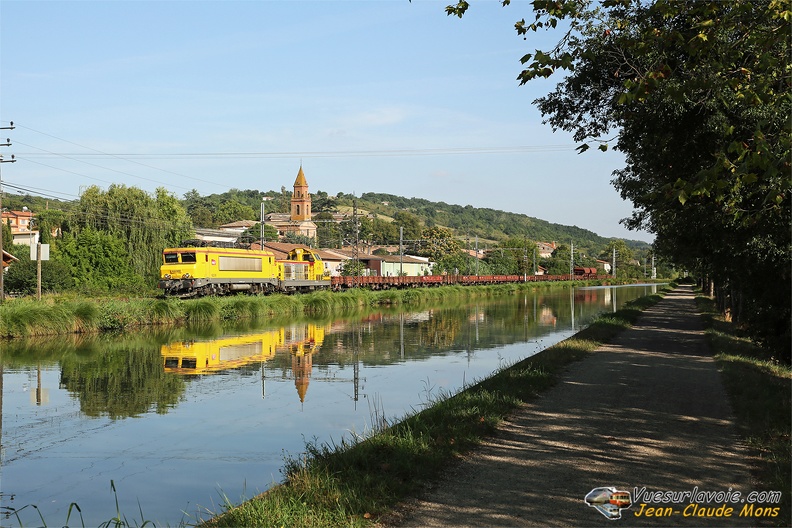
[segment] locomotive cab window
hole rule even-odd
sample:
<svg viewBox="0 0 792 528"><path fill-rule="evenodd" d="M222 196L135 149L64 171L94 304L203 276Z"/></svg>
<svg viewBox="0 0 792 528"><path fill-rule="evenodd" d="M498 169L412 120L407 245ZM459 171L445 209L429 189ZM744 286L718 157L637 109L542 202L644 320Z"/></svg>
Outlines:
<svg viewBox="0 0 792 528"><path fill-rule="evenodd" d="M174 253L165 253L164 256L164 262L168 264L173 263L177 263L178 261L178 254Z"/></svg>
<svg viewBox="0 0 792 528"><path fill-rule="evenodd" d="M182 263L196 263L196 254L194 253L182 253L181 255L181 259Z"/></svg>

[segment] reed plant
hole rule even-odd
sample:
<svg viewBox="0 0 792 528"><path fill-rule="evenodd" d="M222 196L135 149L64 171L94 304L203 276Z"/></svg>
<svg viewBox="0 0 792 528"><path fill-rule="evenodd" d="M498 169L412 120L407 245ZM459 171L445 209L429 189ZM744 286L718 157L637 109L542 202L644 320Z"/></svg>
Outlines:
<svg viewBox="0 0 792 528"><path fill-rule="evenodd" d="M340 304L338 296L328 291L320 291L308 294L304 296L303 304L305 313L312 314L328 314L333 313L334 309Z"/></svg>
<svg viewBox="0 0 792 528"><path fill-rule="evenodd" d="M300 315L304 312L304 305L301 296L297 295L272 295L265 298L268 312L271 316L276 318L285 317L292 317Z"/></svg>
<svg viewBox="0 0 792 528"><path fill-rule="evenodd" d="M67 309L73 314L75 330L78 333L83 333L97 331L100 317L100 310L96 303L91 301L79 300L66 305Z"/></svg>
<svg viewBox="0 0 792 528"><path fill-rule="evenodd" d="M220 319L225 320L250 319L254 320L265 314L269 313L266 303L262 297L254 296L233 296L221 299L220 308Z"/></svg>
<svg viewBox="0 0 792 528"><path fill-rule="evenodd" d="M183 320L186 316L184 310L184 304L175 299L155 299L148 307L148 318L152 324L165 324L174 323Z"/></svg>
<svg viewBox="0 0 792 528"><path fill-rule="evenodd" d="M213 321L219 318L221 311L218 300L214 298L202 298L186 304L185 305L185 314L187 321L192 323L199 322Z"/></svg>
<svg viewBox="0 0 792 528"><path fill-rule="evenodd" d="M15 337L52 335L75 332L75 314L62 304L54 304L47 302L39 302L31 300L19 300L12 303L4 303L0 312L0 335L7 337Z"/></svg>

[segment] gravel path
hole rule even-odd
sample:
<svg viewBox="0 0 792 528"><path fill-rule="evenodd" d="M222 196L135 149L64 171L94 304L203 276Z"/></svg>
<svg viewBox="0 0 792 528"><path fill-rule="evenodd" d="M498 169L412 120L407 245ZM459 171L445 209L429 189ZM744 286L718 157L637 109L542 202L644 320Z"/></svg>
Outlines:
<svg viewBox="0 0 792 528"><path fill-rule="evenodd" d="M400 527L519 526L753 526L765 522L738 516L744 504L729 504L735 509L728 518L684 517L683 512L692 513L689 498L678 504L654 502L645 497L621 512L621 520L611 520L583 500L589 492L598 487L612 487L632 493L645 487L648 491L702 492L739 491L744 499L754 488L749 472L751 460L737 438L734 421L715 363L708 352L691 288L680 287L642 314L635 326L585 359L570 366L560 382L537 400L523 407L501 426L498 435L464 460L450 468L445 478L427 490L422 498L404 505L386 524ZM658 518L636 515L644 502L649 507L671 507L672 515Z"/></svg>

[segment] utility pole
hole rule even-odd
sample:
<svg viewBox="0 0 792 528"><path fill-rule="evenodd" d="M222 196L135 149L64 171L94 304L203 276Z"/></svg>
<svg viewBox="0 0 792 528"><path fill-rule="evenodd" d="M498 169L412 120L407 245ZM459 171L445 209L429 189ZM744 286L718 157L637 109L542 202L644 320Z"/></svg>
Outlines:
<svg viewBox="0 0 792 528"><path fill-rule="evenodd" d="M263 199L260 206L260 249L264 249L264 223L265 207L265 203Z"/></svg>
<svg viewBox="0 0 792 528"><path fill-rule="evenodd" d="M655 263L655 256L653 252L652 255L651 273L651 277L652 279L656 279L657 277Z"/></svg>
<svg viewBox="0 0 792 528"><path fill-rule="evenodd" d="M571 281L574 276L574 244L575 243L571 242L570 247L571 247L570 256L570 279Z"/></svg>
<svg viewBox="0 0 792 528"><path fill-rule="evenodd" d="M533 253L533 272L535 276L537 272L536 255L536 247L534 244Z"/></svg>
<svg viewBox="0 0 792 528"><path fill-rule="evenodd" d="M475 273L477 277L479 274L479 260L478 241L478 237L476 234L475 239Z"/></svg>
<svg viewBox="0 0 792 528"><path fill-rule="evenodd" d="M615 277L616 275L616 249L614 246L613 250L612 259L612 276Z"/></svg>
<svg viewBox="0 0 792 528"><path fill-rule="evenodd" d="M360 277L359 254L359 230L357 214L357 209L356 200L353 200L353 223L355 239L355 244L353 252L353 259L356 279L355 283L356 287L360 287Z"/></svg>
<svg viewBox="0 0 792 528"><path fill-rule="evenodd" d="M403 226L400 226L399 231L400 235L399 244L400 265L400 269L399 276L403 276L403 257L404 253L403 248Z"/></svg>
<svg viewBox="0 0 792 528"><path fill-rule="evenodd" d="M5 223L2 219L2 195L3 191L2 186L2 176L0 172L0 303L5 300L4 289L4 268L2 263L3 261L3 238L2 234ZM5 163L12 163L16 162L13 154L9 160L4 160L2 155L0 155L0 164ZM14 130L13 122L10 122L10 126L6 127L0 127L0 130ZM0 146L11 146L10 139L6 139L6 143L0 144Z"/></svg>

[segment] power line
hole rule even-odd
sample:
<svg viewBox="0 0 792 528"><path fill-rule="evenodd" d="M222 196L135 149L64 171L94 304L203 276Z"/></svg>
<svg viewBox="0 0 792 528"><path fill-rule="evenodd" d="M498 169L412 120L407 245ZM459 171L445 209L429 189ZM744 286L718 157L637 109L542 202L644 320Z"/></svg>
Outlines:
<svg viewBox="0 0 792 528"><path fill-rule="evenodd" d="M68 154L48 153L49 155L64 156L71 156L71 157L92 155L90 156L106 156L137 164L141 166L177 176L195 180L203 183L207 183L217 185L221 185L216 182L208 181L178 173L150 165L145 164L134 160L124 158L122 154L107 153L94 148L90 147L43 132L19 124L18 127L68 143L95 152L92 154ZM31 148L39 148L34 146Z"/></svg>
<svg viewBox="0 0 792 528"><path fill-rule="evenodd" d="M544 152L567 151L574 151L576 147L568 145L538 145L534 146L484 147L469 147L422 149L394 149L351 151L271 151L249 152L206 152L198 153L182 152L160 153L106 153L102 152L88 153L48 153L49 156L64 156L76 158L83 157L112 157L126 160L134 163L136 161L126 158L153 159L217 158L222 159L234 158L241 159L259 158L332 157L380 157L467 154L539 153ZM36 153L19 153L33 157L44 157L48 155Z"/></svg>
<svg viewBox="0 0 792 528"><path fill-rule="evenodd" d="M77 157L73 157L58 153L51 152L41 148L26 144L22 142L18 142L19 144L38 149L49 154L81 163L108 171L114 172L126 176L164 185L164 182L148 178L123 171L106 167L78 159ZM174 185L174 187L187 190L189 191L189 188ZM29 159L26 155L19 159Z"/></svg>

